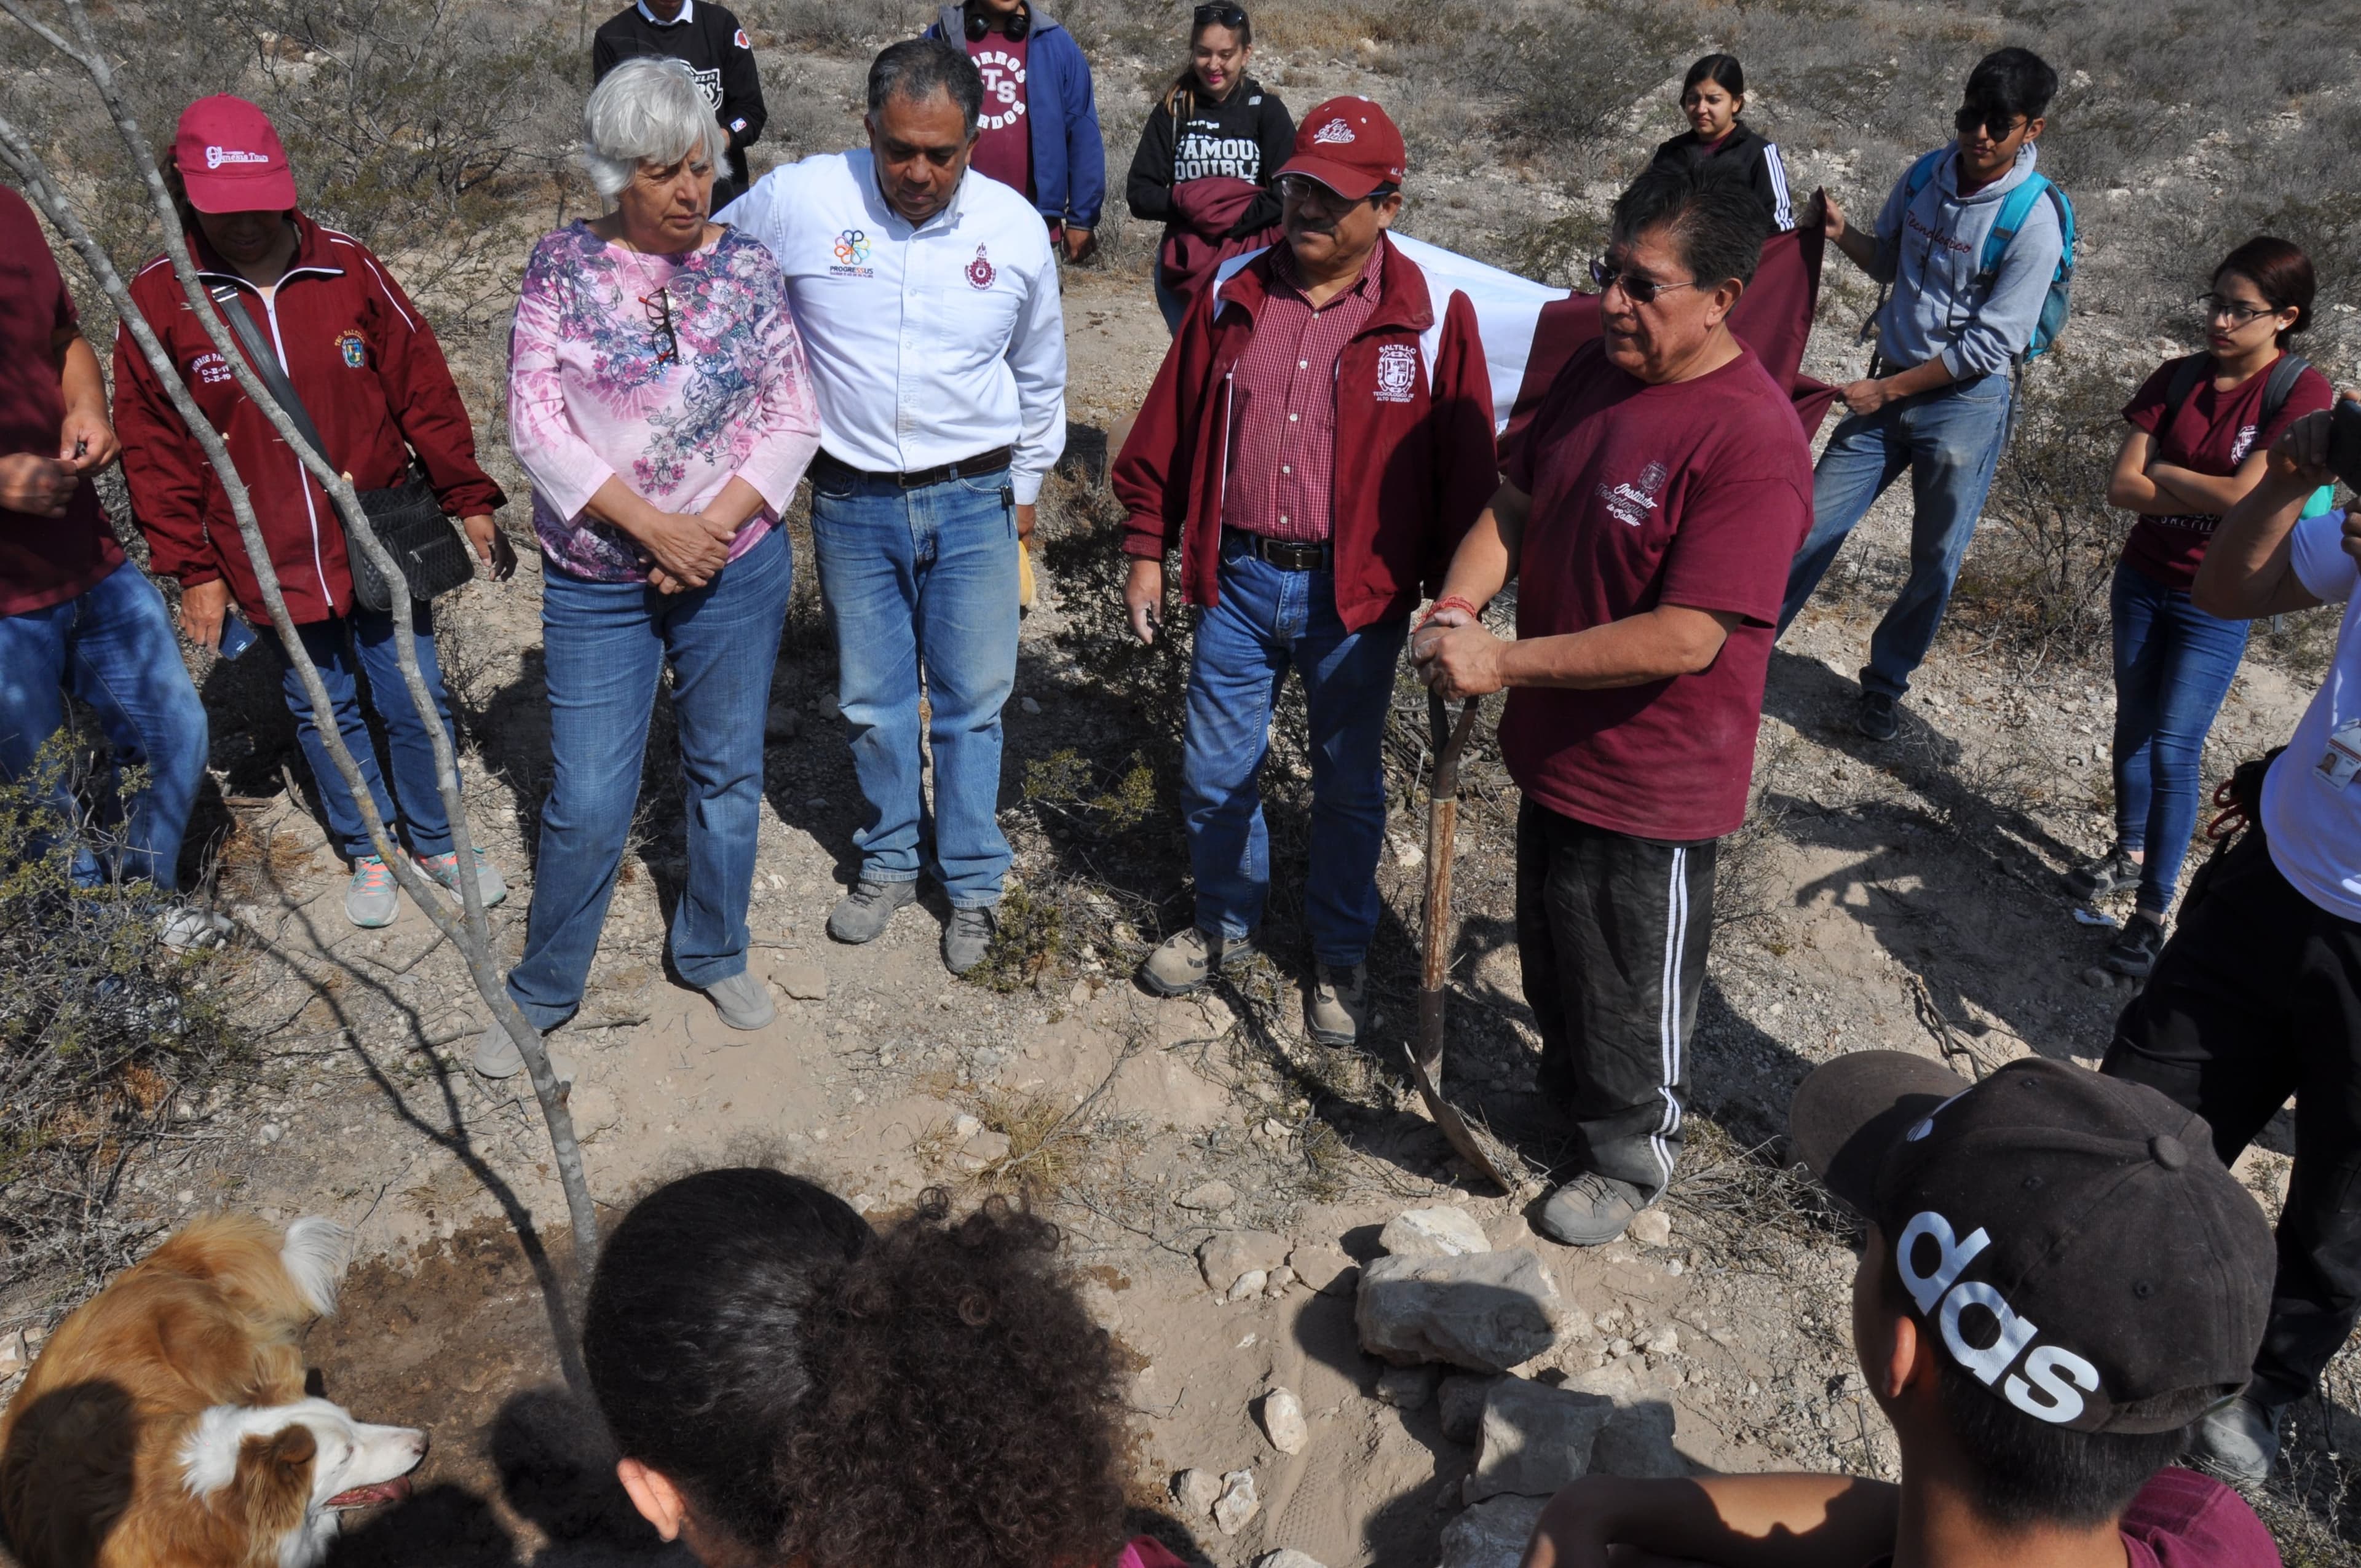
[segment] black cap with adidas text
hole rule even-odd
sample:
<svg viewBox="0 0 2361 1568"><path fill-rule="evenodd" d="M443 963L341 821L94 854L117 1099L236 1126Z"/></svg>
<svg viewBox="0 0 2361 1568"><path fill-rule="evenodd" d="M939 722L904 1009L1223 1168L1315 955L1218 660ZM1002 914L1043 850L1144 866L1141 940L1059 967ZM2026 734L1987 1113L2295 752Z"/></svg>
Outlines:
<svg viewBox="0 0 2361 1568"><path fill-rule="evenodd" d="M2152 1089L2038 1058L2012 1062L1972 1086L1931 1059L1896 1051L1861 1051L1819 1067L1798 1087L1790 1113L1793 1149L1834 1192L1874 1221L1893 1249L1901 1280L1942 1352L2027 1417L2074 1430L2134 1433L2174 1431L2245 1387L2264 1330L2276 1261L2270 1227L2255 1200L2217 1160L2207 1123Z"/></svg>

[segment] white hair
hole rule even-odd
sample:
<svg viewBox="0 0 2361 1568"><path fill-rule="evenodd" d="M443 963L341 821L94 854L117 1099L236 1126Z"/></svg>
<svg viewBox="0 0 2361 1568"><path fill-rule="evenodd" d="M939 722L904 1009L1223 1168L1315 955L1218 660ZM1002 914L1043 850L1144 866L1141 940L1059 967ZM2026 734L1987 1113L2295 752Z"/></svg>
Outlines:
<svg viewBox="0 0 2361 1568"><path fill-rule="evenodd" d="M666 167L703 147L718 167L729 145L689 67L684 60L642 56L618 64L591 92L584 108L582 161L601 195L611 202L627 187L642 162Z"/></svg>

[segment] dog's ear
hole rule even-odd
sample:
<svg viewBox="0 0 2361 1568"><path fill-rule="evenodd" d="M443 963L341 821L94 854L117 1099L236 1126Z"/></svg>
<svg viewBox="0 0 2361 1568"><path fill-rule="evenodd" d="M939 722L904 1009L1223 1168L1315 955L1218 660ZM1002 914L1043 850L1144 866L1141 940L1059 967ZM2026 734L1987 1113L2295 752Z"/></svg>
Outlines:
<svg viewBox="0 0 2361 1568"><path fill-rule="evenodd" d="M319 1444L310 1427L296 1422L272 1434L249 1436L241 1442L236 1483L239 1497L250 1530L262 1539L273 1540L301 1522L310 1505L313 1482L312 1467Z"/></svg>
<svg viewBox="0 0 2361 1568"><path fill-rule="evenodd" d="M309 1426L299 1423L284 1429L269 1439L269 1462L275 1467L284 1471L308 1466L316 1454L318 1442Z"/></svg>

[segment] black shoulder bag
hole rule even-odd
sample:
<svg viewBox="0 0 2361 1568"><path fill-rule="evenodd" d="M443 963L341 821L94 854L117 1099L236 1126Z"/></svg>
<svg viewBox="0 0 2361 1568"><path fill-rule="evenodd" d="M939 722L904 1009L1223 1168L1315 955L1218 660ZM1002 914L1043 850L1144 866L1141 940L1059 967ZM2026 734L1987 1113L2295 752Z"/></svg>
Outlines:
<svg viewBox="0 0 2361 1568"><path fill-rule="evenodd" d="M358 491L358 499L375 534L399 565L410 599L427 602L473 579L476 559L462 535L445 514L421 466L412 459L405 482L390 488ZM236 285L223 283L213 288L212 295L262 383L302 435L325 460L334 463L303 404L239 300ZM391 611L395 597L371 560L347 535L346 553L355 602L378 613Z"/></svg>

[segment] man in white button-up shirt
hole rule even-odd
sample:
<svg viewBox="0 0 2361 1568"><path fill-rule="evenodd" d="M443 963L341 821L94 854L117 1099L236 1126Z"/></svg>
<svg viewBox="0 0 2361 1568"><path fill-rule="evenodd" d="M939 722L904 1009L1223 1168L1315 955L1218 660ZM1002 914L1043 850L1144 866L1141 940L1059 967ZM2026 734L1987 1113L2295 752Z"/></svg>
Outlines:
<svg viewBox="0 0 2361 1568"><path fill-rule="evenodd" d="M916 39L885 49L869 72L868 150L817 157L775 170L719 216L763 242L781 266L809 363L822 422L821 453L811 467L816 555L840 657L840 696L867 812L854 840L862 859L857 883L829 916L830 934L849 943L873 940L912 897L923 865L943 885L953 912L943 936L944 962L956 974L980 962L990 944L1010 849L995 819L1002 752L1001 710L1013 686L1018 629L1018 555L1042 478L1063 447L1066 363L1057 267L1042 221L1019 192L970 171L983 84L966 54L936 39ZM923 665L935 779L931 847L923 845L919 709Z"/></svg>

